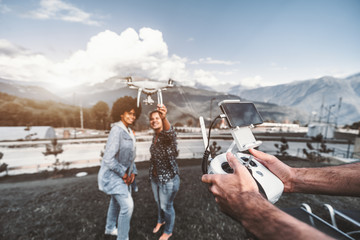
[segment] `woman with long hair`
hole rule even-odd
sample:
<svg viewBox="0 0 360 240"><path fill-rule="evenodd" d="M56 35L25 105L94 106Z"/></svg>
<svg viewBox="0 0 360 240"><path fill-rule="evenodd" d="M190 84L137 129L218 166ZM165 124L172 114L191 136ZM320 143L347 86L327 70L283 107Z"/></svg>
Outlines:
<svg viewBox="0 0 360 240"><path fill-rule="evenodd" d="M178 192L180 184L179 169L176 160L178 154L176 137L176 133L166 116L167 112L165 105L158 105L157 110L150 113L149 117L150 119L150 126L155 131L150 149L151 156L150 161L149 176L153 193L158 209L158 213L157 224L153 230L156 234L164 224L164 230L159 240L167 240L172 236L175 220L175 212L173 204L177 192Z"/></svg>

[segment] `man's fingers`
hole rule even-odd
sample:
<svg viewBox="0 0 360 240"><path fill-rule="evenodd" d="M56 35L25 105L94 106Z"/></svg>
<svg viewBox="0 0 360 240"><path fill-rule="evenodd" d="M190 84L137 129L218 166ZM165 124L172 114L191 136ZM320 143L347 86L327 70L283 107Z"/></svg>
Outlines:
<svg viewBox="0 0 360 240"><path fill-rule="evenodd" d="M216 196L219 195L219 185L221 181L222 180L218 178L224 177L222 176L224 175L212 174L206 174L202 176L202 182L210 184L208 188L211 193Z"/></svg>
<svg viewBox="0 0 360 240"><path fill-rule="evenodd" d="M215 196L217 196L219 193L217 189L217 185L212 183L216 182L215 181L215 175L212 175L207 174L203 175L201 180L203 181L201 182L208 183L209 185L208 190Z"/></svg>
<svg viewBox="0 0 360 240"><path fill-rule="evenodd" d="M234 170L240 166L238 165L241 165L237 158L230 152L229 151L226 155L227 160L231 168L235 169Z"/></svg>
<svg viewBox="0 0 360 240"><path fill-rule="evenodd" d="M209 174L205 174L203 175L201 181L202 179L202 182L210 184L213 182L213 176Z"/></svg>
<svg viewBox="0 0 360 240"><path fill-rule="evenodd" d="M253 156L261 158L267 157L268 154L265 153L261 151L254 149L249 149L249 151Z"/></svg>
<svg viewBox="0 0 360 240"><path fill-rule="evenodd" d="M219 198L221 198L223 193L224 193L224 192L221 187L220 185L219 187L219 185L215 183L216 184L213 184L209 185L209 186L208 190L212 193L214 197Z"/></svg>
<svg viewBox="0 0 360 240"><path fill-rule="evenodd" d="M249 152L261 163L266 166L269 165L267 164L273 162L275 157L271 155L265 153L254 149L249 149Z"/></svg>
<svg viewBox="0 0 360 240"><path fill-rule="evenodd" d="M240 163L240 162L232 153L228 152L226 155L227 160L230 166L234 171L234 173L240 172L239 173L241 174L245 172L247 173L245 174L249 174L245 167Z"/></svg>

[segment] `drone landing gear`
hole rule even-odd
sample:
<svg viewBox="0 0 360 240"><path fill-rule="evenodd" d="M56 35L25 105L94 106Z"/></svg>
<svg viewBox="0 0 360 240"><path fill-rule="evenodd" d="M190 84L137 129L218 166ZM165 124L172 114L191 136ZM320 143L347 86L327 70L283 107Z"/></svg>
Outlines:
<svg viewBox="0 0 360 240"><path fill-rule="evenodd" d="M147 96L143 101L145 105L153 105L155 101L153 100L151 96L154 92L150 93L148 93L144 92L142 88L140 88L138 89L137 104L138 108L140 105L140 101L141 93L143 92L147 94ZM157 92L157 103L161 105L163 104L162 95L162 91L163 90L159 89L155 92Z"/></svg>

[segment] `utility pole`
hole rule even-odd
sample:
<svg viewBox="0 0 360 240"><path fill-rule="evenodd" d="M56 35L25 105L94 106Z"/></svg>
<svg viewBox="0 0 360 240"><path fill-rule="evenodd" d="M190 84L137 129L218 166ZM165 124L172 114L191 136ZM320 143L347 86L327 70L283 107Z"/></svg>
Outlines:
<svg viewBox="0 0 360 240"><path fill-rule="evenodd" d="M213 100L217 99L214 97L212 99L211 97L210 106L210 123L212 120L212 108Z"/></svg>
<svg viewBox="0 0 360 240"><path fill-rule="evenodd" d="M330 120L331 110L331 108L335 106L335 104L331 105L328 107L328 114L326 126L325 136L324 139L328 138L327 137L327 133Z"/></svg>
<svg viewBox="0 0 360 240"><path fill-rule="evenodd" d="M340 97L339 100L338 107L335 119L335 128L337 128L337 122L340 110L342 102L342 97Z"/></svg>
<svg viewBox="0 0 360 240"><path fill-rule="evenodd" d="M322 98L322 102L320 110L319 121L319 123L322 123L322 117L324 105L324 95Z"/></svg>
<svg viewBox="0 0 360 240"><path fill-rule="evenodd" d="M82 102L80 102L80 119L81 129L84 129L83 120L83 115Z"/></svg>

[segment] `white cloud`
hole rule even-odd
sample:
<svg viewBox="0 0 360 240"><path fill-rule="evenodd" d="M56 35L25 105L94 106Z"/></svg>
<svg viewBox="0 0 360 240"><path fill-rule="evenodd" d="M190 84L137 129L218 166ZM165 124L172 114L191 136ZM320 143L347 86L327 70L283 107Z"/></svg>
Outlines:
<svg viewBox="0 0 360 240"><path fill-rule="evenodd" d="M76 22L91 25L98 26L102 24L98 21L91 19L93 18L92 14L86 12L70 4L60 0L40 0L40 8L36 10L29 12L26 16L31 18L40 19L53 19L66 21L71 22Z"/></svg>
<svg viewBox="0 0 360 240"><path fill-rule="evenodd" d="M232 65L239 64L239 62L235 61L216 60L211 58L212 57L207 57L209 58L201 58L198 60L190 62L190 64L195 64L193 65L202 64L209 64L226 65Z"/></svg>
<svg viewBox="0 0 360 240"><path fill-rule="evenodd" d="M214 75L225 76L232 76L238 72L238 70L234 69L230 70L224 71L211 71Z"/></svg>
<svg viewBox="0 0 360 240"><path fill-rule="evenodd" d="M206 70L199 68L189 68L187 59L175 55L169 56L168 46L164 41L162 32L148 28L143 28L136 32L133 28L129 28L119 34L108 30L101 32L90 38L83 50L79 50L75 52L62 62L55 62L51 60L44 55L30 51L19 46L17 46L6 40L0 40L0 78L22 81L39 82L44 82L50 85L55 85L62 87L67 87L86 83L93 84L98 83L115 76L143 76L153 79L162 80L173 79L181 84L193 86L197 82L210 86L217 86L220 84L241 84L252 87L258 86L263 83L262 77L258 76L247 78L240 77L238 68L219 70ZM208 63L214 60L207 58Z"/></svg>
<svg viewBox="0 0 360 240"><path fill-rule="evenodd" d="M0 39L0 56L3 55L8 55L10 56L20 54L26 54L28 53L25 49L12 43L4 39Z"/></svg>
<svg viewBox="0 0 360 240"><path fill-rule="evenodd" d="M78 72L78 79L82 82L91 82L93 83L102 81L107 78L119 75L121 76L134 75L146 76L150 78L163 79L167 79L171 77L177 76L183 72L185 68L185 62L180 57L174 56L169 57L166 43L163 41L162 32L148 28L142 28L138 33L130 27L119 35L108 30L100 33L90 39L86 49L77 52L66 61L61 64L62 68L71 68L67 70L74 72ZM87 76L86 72L93 72L91 76Z"/></svg>
<svg viewBox="0 0 360 240"><path fill-rule="evenodd" d="M255 77L250 77L244 78L240 80L240 84L248 87L258 87L263 86L264 81L262 77L260 76L253 76Z"/></svg>
<svg viewBox="0 0 360 240"><path fill-rule="evenodd" d="M101 82L111 77L118 76L126 76L131 75L144 76L155 79L164 80L172 78L185 84L191 83L191 77L189 73L186 69L186 59L180 57L175 55L168 57L168 49L160 31L147 28L140 29L139 34L133 29L129 28L120 34L107 30L92 37L88 43L85 50L80 50L76 52L63 62L52 62L43 55L34 53L16 46L5 40L0 40L0 77L3 78L24 81L40 81L54 84L55 83L60 84L64 87L86 83L94 83Z"/></svg>
<svg viewBox="0 0 360 240"><path fill-rule="evenodd" d="M199 69L194 71L194 79L198 82L204 85L211 86L213 86L219 84L219 80L214 76L214 74L208 71L202 70L203 69Z"/></svg>
<svg viewBox="0 0 360 240"><path fill-rule="evenodd" d="M275 62L271 62L273 63L270 63L270 70L283 71L285 71L289 69L285 66L279 66L279 64Z"/></svg>
<svg viewBox="0 0 360 240"><path fill-rule="evenodd" d="M0 39L0 77L2 78L14 80L26 80L37 81L49 78L48 71L51 68L53 64L41 54L36 54L29 51L13 44L5 40Z"/></svg>

